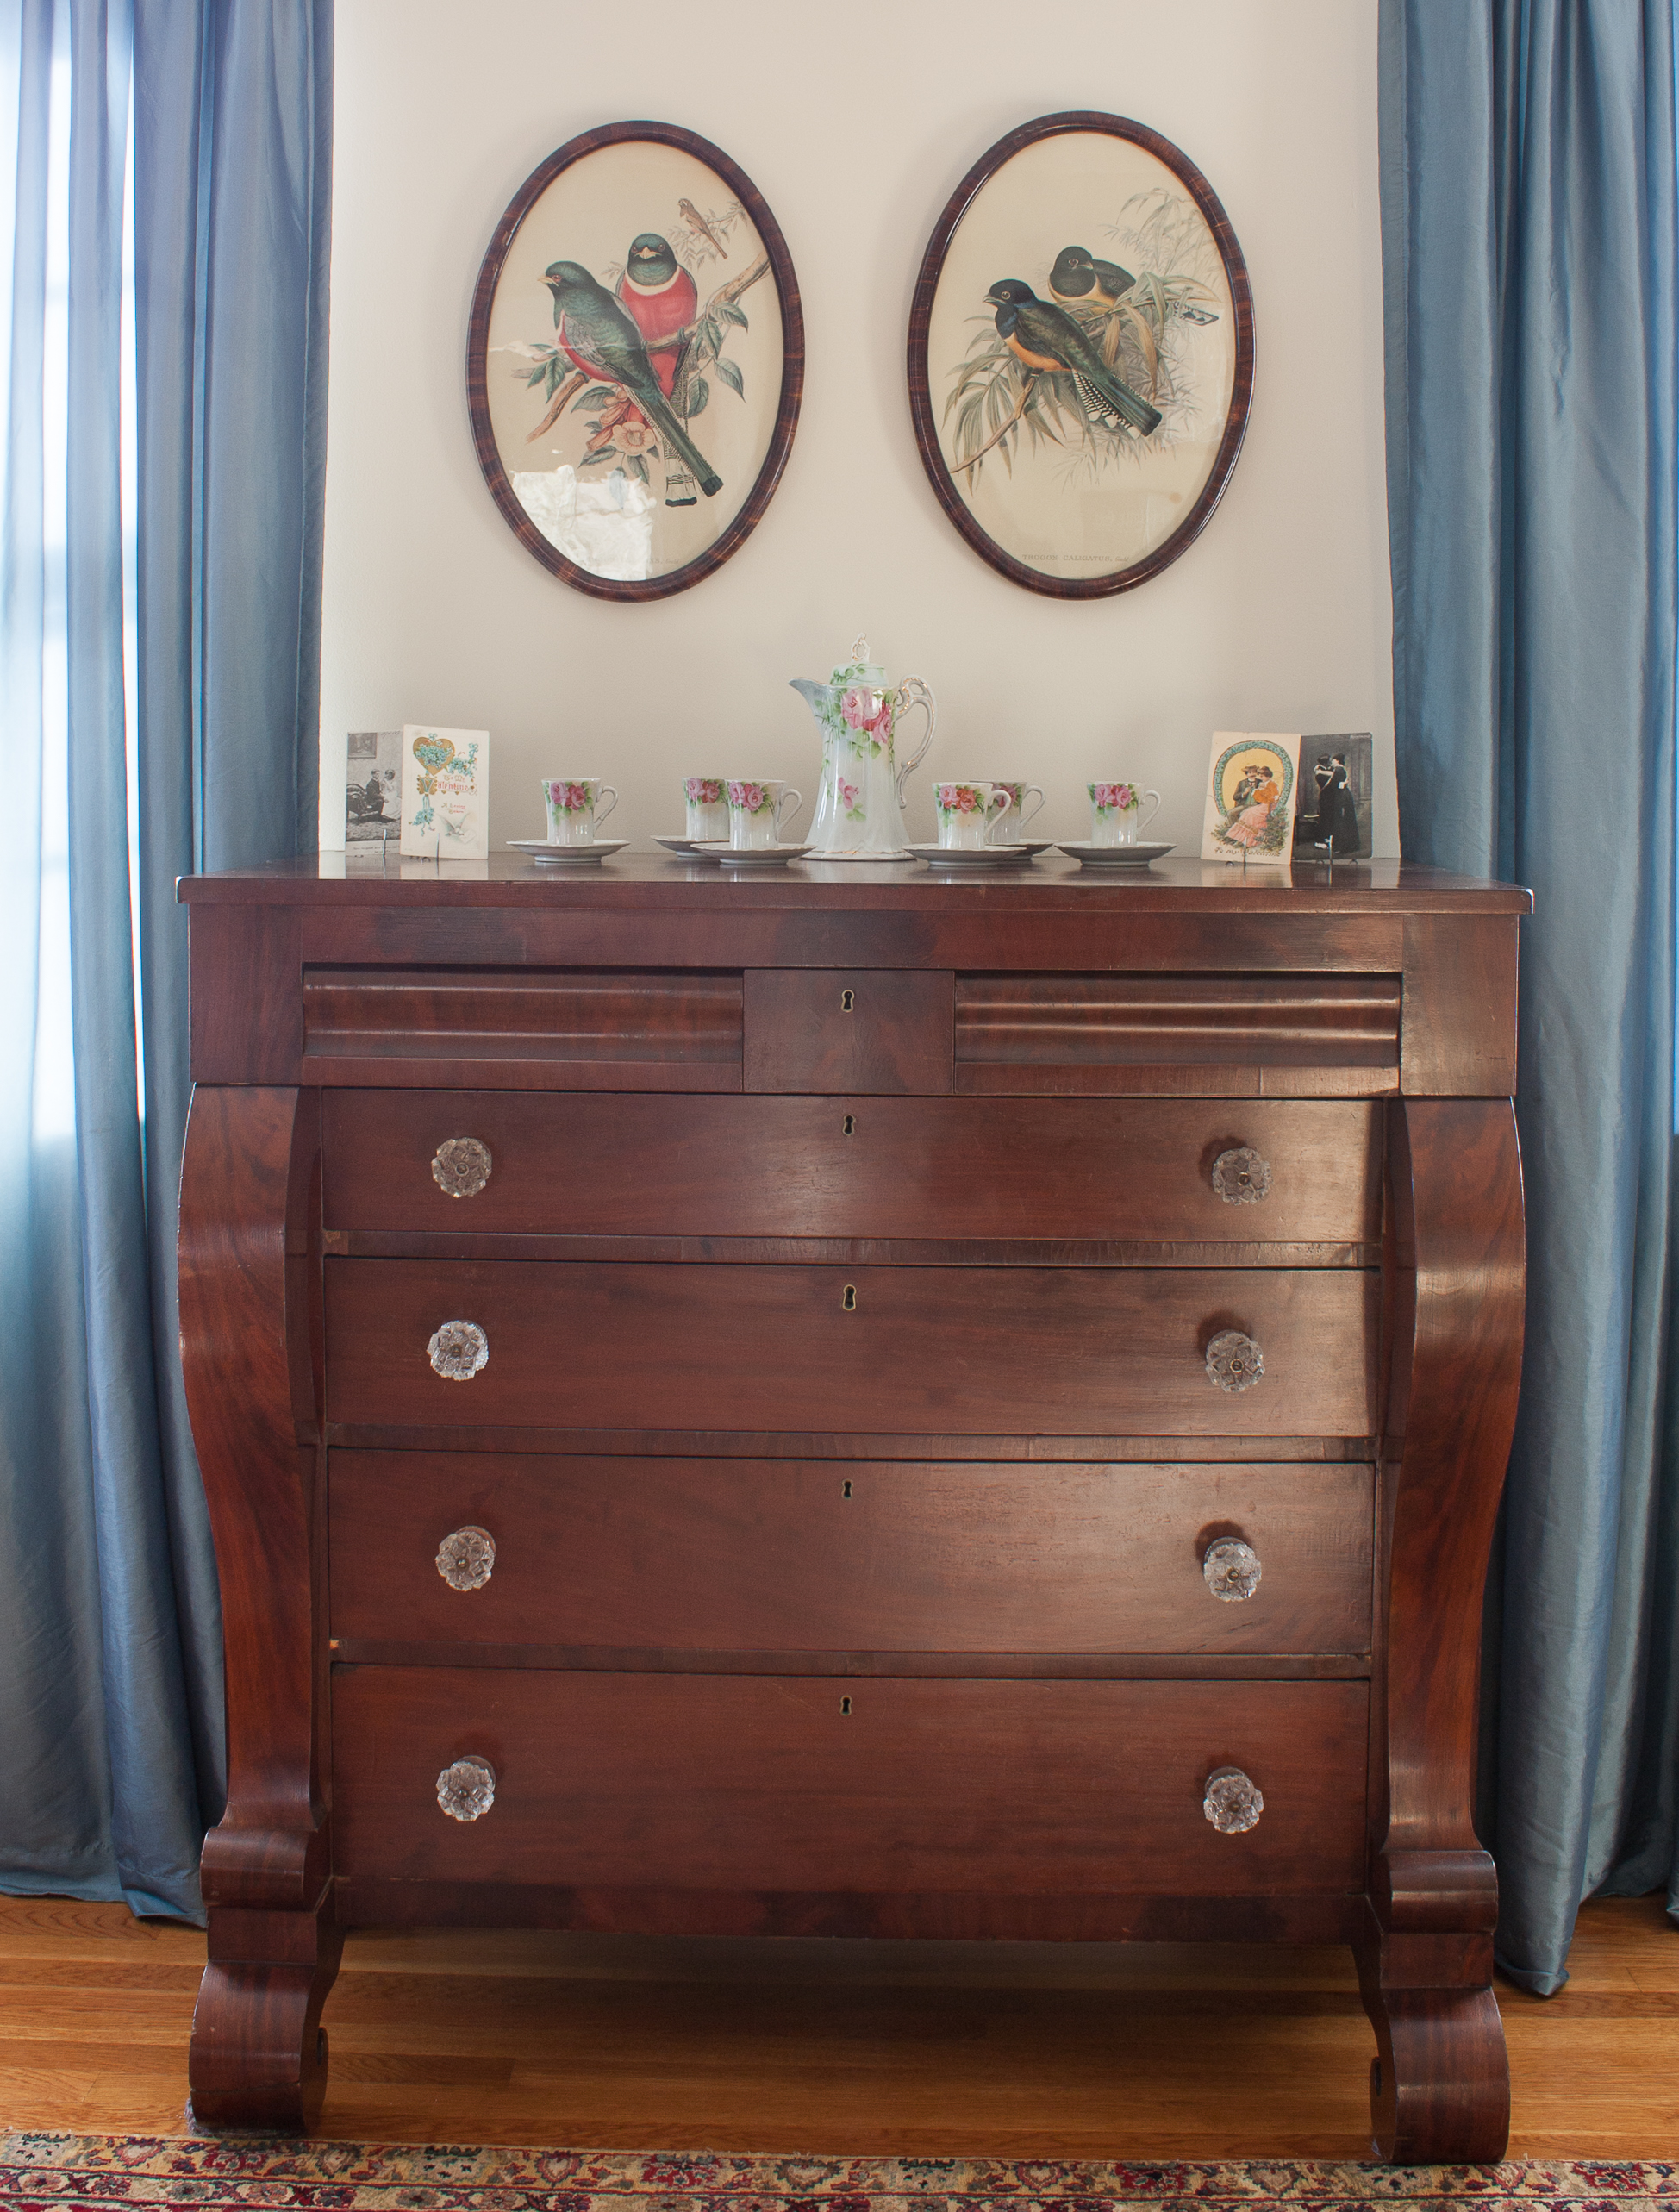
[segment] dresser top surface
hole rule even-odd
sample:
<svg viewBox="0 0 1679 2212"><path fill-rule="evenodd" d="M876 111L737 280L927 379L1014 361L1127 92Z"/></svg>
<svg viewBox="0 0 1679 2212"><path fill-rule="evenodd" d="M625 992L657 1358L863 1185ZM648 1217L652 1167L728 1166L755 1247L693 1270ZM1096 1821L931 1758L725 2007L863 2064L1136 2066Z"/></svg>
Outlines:
<svg viewBox="0 0 1679 2212"><path fill-rule="evenodd" d="M1138 871L1090 870L1052 852L1032 864L976 872L933 871L922 865L802 862L783 868L733 870L628 850L596 865L556 866L505 853L487 860L448 862L323 853L181 879L178 894L184 903L320 907L574 908L849 910L877 909L951 913L1134 911L1171 914L1300 912L1303 915L1441 913L1526 914L1532 903L1528 890L1402 860L1252 870L1178 855Z"/></svg>

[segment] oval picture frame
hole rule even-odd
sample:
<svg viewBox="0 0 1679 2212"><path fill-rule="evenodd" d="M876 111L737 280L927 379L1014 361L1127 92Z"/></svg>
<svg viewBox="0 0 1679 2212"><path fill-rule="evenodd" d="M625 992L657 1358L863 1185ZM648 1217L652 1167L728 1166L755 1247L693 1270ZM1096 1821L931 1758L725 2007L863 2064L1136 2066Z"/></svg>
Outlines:
<svg viewBox="0 0 1679 2212"><path fill-rule="evenodd" d="M911 307L907 365L911 409L921 460L936 496L964 540L994 568L1026 589L1065 599L1098 598L1136 588L1173 563L1205 529L1239 458L1251 400L1255 322L1246 263L1226 212L1206 178L1183 151L1147 125L1100 111L1070 111L1043 116L1009 133L978 159L952 193L927 245Z"/></svg>
<svg viewBox="0 0 1679 2212"><path fill-rule="evenodd" d="M561 145L521 184L495 228L474 287L466 350L467 397L477 460L502 516L533 557L573 589L614 602L657 600L692 587L722 566L761 520L787 464L799 415L805 361L802 305L791 258L778 222L743 169L708 141L677 125L639 120L601 126Z"/></svg>

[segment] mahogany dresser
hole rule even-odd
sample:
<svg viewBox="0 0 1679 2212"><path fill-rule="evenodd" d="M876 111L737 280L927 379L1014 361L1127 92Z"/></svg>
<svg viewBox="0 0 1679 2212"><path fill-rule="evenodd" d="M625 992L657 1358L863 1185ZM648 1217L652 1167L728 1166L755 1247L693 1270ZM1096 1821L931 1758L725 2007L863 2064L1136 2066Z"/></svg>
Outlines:
<svg viewBox="0 0 1679 2212"><path fill-rule="evenodd" d="M208 2126L304 2128L320 2109L328 2058L320 2017L347 1927L444 1921L667 1933L1351 1942L1375 2032L1374 2137L1392 2159L1495 2159L1506 2145L1508 2078L1490 1970L1496 1881L1470 1815L1482 1584L1518 1394L1523 1307L1523 1206L1513 1109L1518 926L1526 894L1396 864L1262 880L1189 861L1119 881L1056 860L983 881L833 864L744 877L632 855L583 875L509 865L294 863L190 881L194 1090L182 1189L180 1307L185 1375L222 1578L229 1709L230 1797L203 1854L210 1943L190 2052L195 2114Z"/></svg>

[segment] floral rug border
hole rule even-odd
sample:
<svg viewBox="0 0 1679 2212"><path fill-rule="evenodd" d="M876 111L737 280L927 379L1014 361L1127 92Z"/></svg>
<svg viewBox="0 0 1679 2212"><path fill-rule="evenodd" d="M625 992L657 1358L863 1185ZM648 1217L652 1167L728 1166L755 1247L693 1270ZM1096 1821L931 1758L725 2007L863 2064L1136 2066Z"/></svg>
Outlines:
<svg viewBox="0 0 1679 2212"><path fill-rule="evenodd" d="M1654 2199L1679 2201L1679 2160L1515 2160L1494 2165L1404 2168L1308 2160L1194 2161L815 2157L694 2153L575 2151L503 2146L375 2145L258 2137L140 2137L18 2132L0 2134L0 2208L59 2212L78 2206L249 2208L254 2212L607 2212L618 2204L650 2203L659 2212L1113 2212L1117 2206L1297 2205L1320 2211L1385 2200L1416 2204L1466 2198L1532 2211L1550 2203L1579 2212Z"/></svg>

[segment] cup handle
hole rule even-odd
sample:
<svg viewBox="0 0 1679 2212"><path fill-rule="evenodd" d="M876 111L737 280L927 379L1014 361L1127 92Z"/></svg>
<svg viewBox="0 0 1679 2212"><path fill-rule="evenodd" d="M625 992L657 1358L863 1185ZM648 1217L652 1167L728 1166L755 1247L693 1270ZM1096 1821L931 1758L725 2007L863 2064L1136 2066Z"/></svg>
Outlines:
<svg viewBox="0 0 1679 2212"><path fill-rule="evenodd" d="M1153 804L1149 812L1139 823L1137 834L1139 838L1158 812L1162 803L1158 791L1145 789L1141 795L1145 799L1152 799Z"/></svg>
<svg viewBox="0 0 1679 2212"><path fill-rule="evenodd" d="M777 843L783 842L783 824L798 811L802 804L802 793L794 787L785 787L777 806L774 826Z"/></svg>
<svg viewBox="0 0 1679 2212"><path fill-rule="evenodd" d="M1017 836L1042 809L1045 803L1045 792L1041 787L1028 784L1022 788L1021 808L1014 828ZM1026 801L1034 796L1037 803L1028 812L1026 808Z"/></svg>
<svg viewBox="0 0 1679 2212"><path fill-rule="evenodd" d="M595 819L596 827L610 815L618 802L619 795L617 789L608 784L602 784L597 797L595 812ZM610 793L610 803L604 806L601 805L601 798Z"/></svg>
<svg viewBox="0 0 1679 2212"><path fill-rule="evenodd" d="M992 799L988 804L988 814L991 806L996 806L996 816L988 822L985 834L988 841L996 841L996 832L1013 803L1012 795L1006 788L999 787L993 793Z"/></svg>

